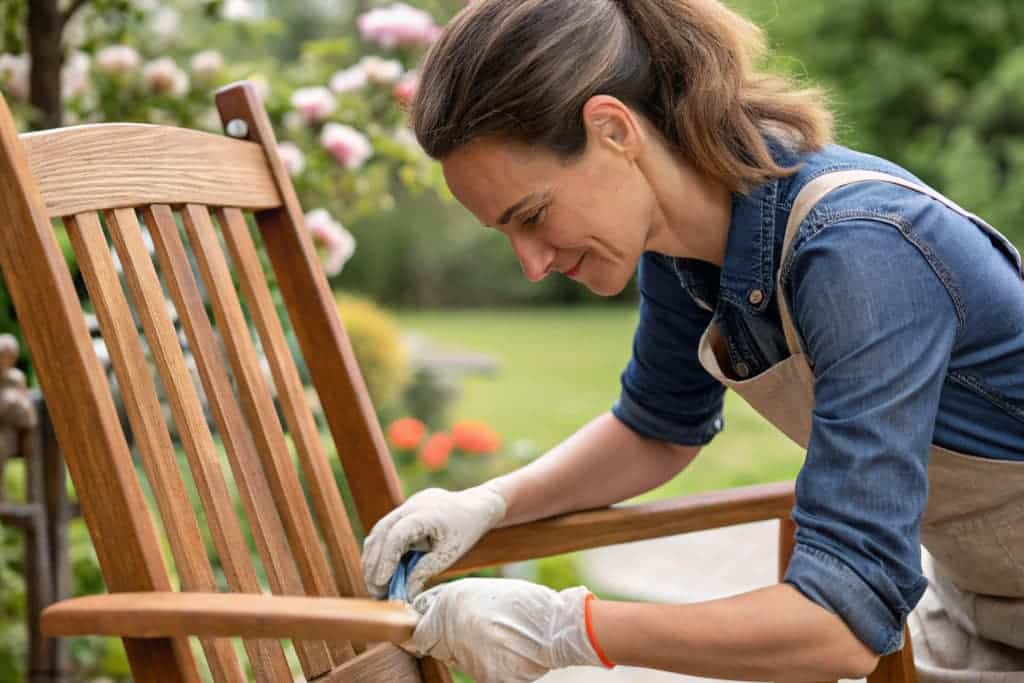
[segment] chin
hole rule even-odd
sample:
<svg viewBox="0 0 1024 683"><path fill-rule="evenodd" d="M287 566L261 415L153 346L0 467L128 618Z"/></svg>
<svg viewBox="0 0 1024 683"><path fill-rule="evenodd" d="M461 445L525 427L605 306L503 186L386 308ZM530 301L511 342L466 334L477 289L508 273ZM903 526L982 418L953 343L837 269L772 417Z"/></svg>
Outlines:
<svg viewBox="0 0 1024 683"><path fill-rule="evenodd" d="M602 297L612 297L621 293L625 288L628 283L628 280L621 282L603 280L595 283L584 283L592 293Z"/></svg>

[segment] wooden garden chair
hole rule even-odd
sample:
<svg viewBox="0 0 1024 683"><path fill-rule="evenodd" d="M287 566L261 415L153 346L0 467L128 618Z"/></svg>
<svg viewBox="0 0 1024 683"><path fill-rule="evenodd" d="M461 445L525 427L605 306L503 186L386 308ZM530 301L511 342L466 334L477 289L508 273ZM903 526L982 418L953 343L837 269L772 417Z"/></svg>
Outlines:
<svg viewBox="0 0 1024 683"><path fill-rule="evenodd" d="M434 659L418 661L394 645L409 638L419 617L404 604L370 601L362 581L359 549L260 265L254 233L264 246L344 469L363 528L367 529L404 499L395 470L291 184L278 156L271 124L251 85L243 82L218 91L215 102L230 137L170 127L134 124L83 125L18 136L6 104L0 98L0 261L110 594L66 600L45 610L42 628L51 636L97 634L123 637L132 672L138 681L198 681L197 662L186 638L197 637L214 681L245 681L244 669L229 638L239 638L257 681L293 681L279 639L292 638L305 678L322 683L348 681L451 681L448 671ZM706 494L665 502L584 512L493 531L448 574L535 557L746 522L790 516L794 487L788 482ZM106 343L158 515L149 509L65 260L56 238L52 220L63 220ZM165 303L161 276L183 324L271 593L263 595L214 443ZM159 404L152 370L162 382L229 592L220 591ZM239 299L244 299L270 367L286 425L280 424ZM871 683L913 681L908 649L886 660ZM132 306L114 267L104 227L119 256ZM208 316L188 254L194 255L214 318ZM143 244L140 216L155 243L155 260ZM133 309L146 335L154 367L146 360ZM782 546L790 547L793 528L782 523ZM181 585L176 592L167 565L172 560ZM166 536L171 558L164 558L158 527ZM294 459L285 440L285 426L294 444ZM252 213L257 230L250 231L245 214Z"/></svg>

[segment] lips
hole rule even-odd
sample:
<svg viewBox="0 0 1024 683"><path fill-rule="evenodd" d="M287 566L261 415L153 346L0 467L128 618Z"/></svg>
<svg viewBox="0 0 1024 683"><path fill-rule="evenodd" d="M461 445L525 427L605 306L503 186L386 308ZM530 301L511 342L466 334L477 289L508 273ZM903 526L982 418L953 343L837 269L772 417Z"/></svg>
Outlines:
<svg viewBox="0 0 1024 683"><path fill-rule="evenodd" d="M575 277L579 272L581 263L585 257L584 254L579 260L573 268L569 270L565 271L565 275L569 277Z"/></svg>

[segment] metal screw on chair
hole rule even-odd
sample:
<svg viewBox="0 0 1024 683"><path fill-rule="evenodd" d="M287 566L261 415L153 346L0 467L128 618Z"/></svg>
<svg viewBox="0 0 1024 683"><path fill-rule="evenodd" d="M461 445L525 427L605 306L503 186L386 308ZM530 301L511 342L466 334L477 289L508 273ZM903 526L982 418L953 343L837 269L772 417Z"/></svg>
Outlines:
<svg viewBox="0 0 1024 683"><path fill-rule="evenodd" d="M229 120L226 126L226 133L230 136L236 138L243 139L248 136L248 126L245 120L237 118Z"/></svg>

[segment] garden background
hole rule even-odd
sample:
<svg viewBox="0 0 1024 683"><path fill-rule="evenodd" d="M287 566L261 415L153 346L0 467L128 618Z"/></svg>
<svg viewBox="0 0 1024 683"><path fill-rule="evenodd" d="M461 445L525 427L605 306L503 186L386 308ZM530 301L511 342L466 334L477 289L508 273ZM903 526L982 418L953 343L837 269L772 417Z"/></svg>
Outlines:
<svg viewBox="0 0 1024 683"><path fill-rule="evenodd" d="M416 86L415 65L442 25L464 5L460 0L421 0L402 5L366 0L72 0L0 0L0 86L22 131L100 121L134 121L180 125L220 132L211 92L225 83L247 77L260 89L323 261L409 493L426 485L461 487L520 465L551 447L614 402L636 319L634 287L611 299L596 298L575 282L555 275L531 285L497 232L484 230L449 197L437 165L422 155L407 127L404 106ZM899 162L1024 245L1024 3L1014 0L962 3L943 0L736 0L730 4L763 25L774 51L771 66L826 88L838 113L840 142ZM792 477L799 470L801 453L733 395L728 395L725 432L680 477L644 497L652 498ZM24 657L22 559L17 534L0 528L0 682L21 680ZM126 680L127 666L118 640L75 639L72 660L81 679ZM71 530L75 593L100 592L103 587L87 535L80 521ZM573 556L545 560L533 568L535 577L557 588L579 583ZM0 331L21 335L5 292L0 284ZM9 498L19 498L23 474L13 462L2 481ZM23 346L20 366L32 381L32 368Z"/></svg>

